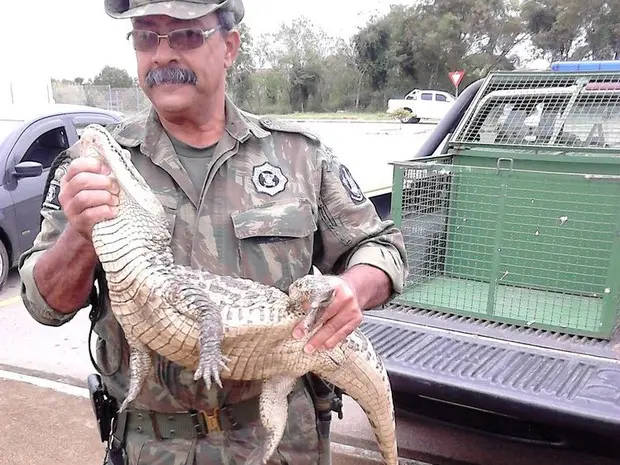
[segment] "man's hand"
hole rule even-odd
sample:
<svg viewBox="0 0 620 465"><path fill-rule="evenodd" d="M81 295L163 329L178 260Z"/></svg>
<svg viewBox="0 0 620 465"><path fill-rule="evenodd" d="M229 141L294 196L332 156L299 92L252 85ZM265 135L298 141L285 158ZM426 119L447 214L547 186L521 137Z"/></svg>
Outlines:
<svg viewBox="0 0 620 465"><path fill-rule="evenodd" d="M333 282L333 287L335 291L333 299L329 306L325 309L323 314L318 323L323 324L319 331L309 340L304 349L305 352L309 354L316 350L331 349L346 338L350 334L362 323L362 312L356 294L344 278L334 276L330 278ZM293 336L297 339L301 339L304 335L303 323L296 327Z"/></svg>
<svg viewBox="0 0 620 465"><path fill-rule="evenodd" d="M59 199L62 208L72 228L88 241L92 240L92 228L97 222L115 217L118 213L117 207L119 203L118 195L120 190L118 184L109 176L110 170L106 165L93 158L78 158L69 165L66 175L62 178Z"/></svg>

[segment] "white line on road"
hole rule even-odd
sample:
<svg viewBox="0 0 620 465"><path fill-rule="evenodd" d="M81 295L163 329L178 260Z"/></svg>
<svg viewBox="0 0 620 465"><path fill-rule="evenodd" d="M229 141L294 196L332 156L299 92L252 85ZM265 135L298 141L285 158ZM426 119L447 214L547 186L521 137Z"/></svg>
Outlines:
<svg viewBox="0 0 620 465"><path fill-rule="evenodd" d="M78 397L89 398L89 394L87 389L82 388L67 384L49 380L44 378L35 377L6 371L0 370L0 378L4 379L32 384L41 387L53 390L62 393Z"/></svg>
<svg viewBox="0 0 620 465"><path fill-rule="evenodd" d="M0 308L15 304L21 302L22 300L20 295L19 295L8 298L9 299L0 300Z"/></svg>

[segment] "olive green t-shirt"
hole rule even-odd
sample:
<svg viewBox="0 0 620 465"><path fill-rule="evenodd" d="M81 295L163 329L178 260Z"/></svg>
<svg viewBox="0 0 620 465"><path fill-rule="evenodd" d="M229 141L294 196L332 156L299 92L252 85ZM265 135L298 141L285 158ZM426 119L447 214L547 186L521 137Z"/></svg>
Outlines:
<svg viewBox="0 0 620 465"><path fill-rule="evenodd" d="M179 158L180 161L188 173L198 193L201 193L210 166L212 162L214 153L217 143L207 147L201 148L189 145L169 135L171 141Z"/></svg>

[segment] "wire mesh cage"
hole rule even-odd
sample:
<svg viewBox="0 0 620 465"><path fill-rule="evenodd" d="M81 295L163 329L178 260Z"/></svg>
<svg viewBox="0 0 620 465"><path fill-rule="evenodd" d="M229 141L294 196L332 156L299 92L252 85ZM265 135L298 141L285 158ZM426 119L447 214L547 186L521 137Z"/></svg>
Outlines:
<svg viewBox="0 0 620 465"><path fill-rule="evenodd" d="M453 141L469 144L507 144L522 147L540 146L569 148L573 147L616 148L620 146L620 73L515 73L492 73L486 80L455 134Z"/></svg>
<svg viewBox="0 0 620 465"><path fill-rule="evenodd" d="M409 306L546 329L571 334L608 338L612 333L618 316L620 279L620 176L515 169L511 159L498 158L495 167L479 167L454 164L455 156L430 157L395 165L395 181L393 218L405 237L410 272L404 291L397 299L399 303Z"/></svg>

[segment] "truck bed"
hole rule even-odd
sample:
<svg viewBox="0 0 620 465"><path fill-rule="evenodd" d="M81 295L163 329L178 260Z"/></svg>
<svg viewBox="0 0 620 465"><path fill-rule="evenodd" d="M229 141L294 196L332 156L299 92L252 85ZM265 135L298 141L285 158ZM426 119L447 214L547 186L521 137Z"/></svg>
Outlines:
<svg viewBox="0 0 620 465"><path fill-rule="evenodd" d="M562 449L620 460L620 450L614 442L620 433L620 329L616 329L612 339L608 341L576 336L567 336L550 332L450 315L391 304L382 309L368 312L362 327L386 363L395 394L395 403L399 410L456 427L491 435L507 441L555 449Z"/></svg>

